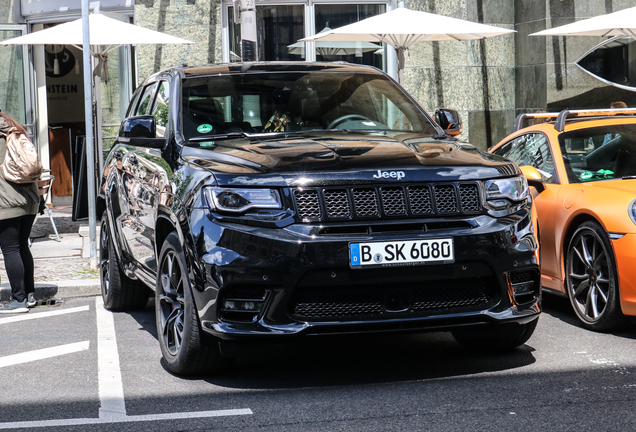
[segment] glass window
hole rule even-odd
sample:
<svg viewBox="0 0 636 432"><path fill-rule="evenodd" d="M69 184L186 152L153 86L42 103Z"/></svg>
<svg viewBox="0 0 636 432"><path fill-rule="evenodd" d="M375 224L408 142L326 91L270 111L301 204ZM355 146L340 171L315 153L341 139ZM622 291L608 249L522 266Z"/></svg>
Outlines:
<svg viewBox="0 0 636 432"><path fill-rule="evenodd" d="M316 41L316 61L343 61L374 66L383 70L384 50L383 45L363 42L320 42ZM317 33L334 29L386 12L386 5L382 4L316 4L315 9L315 28Z"/></svg>
<svg viewBox="0 0 636 432"><path fill-rule="evenodd" d="M564 159L564 163L569 181L575 183L636 176L636 125L627 124L584 129L563 133L559 137L559 142Z"/></svg>
<svg viewBox="0 0 636 432"><path fill-rule="evenodd" d="M304 53L294 51L290 46L305 36L304 19L304 5L266 5L268 6L256 6L258 60L263 61L296 61L304 59ZM241 34L240 25L233 23L233 7L229 7L230 54L230 61L235 62L241 61Z"/></svg>
<svg viewBox="0 0 636 432"><path fill-rule="evenodd" d="M254 72L233 75L190 78L183 81L182 104L184 135L187 139L211 135L238 132L284 132L289 133L316 130L334 129L421 132L430 135L437 132L422 111L384 75L343 72L279 72L271 71L261 73Z"/></svg>
<svg viewBox="0 0 636 432"><path fill-rule="evenodd" d="M156 83L149 85L145 88L136 111L135 110L135 115L146 115L150 113L152 98L151 100L153 90L156 86Z"/></svg>
<svg viewBox="0 0 636 432"><path fill-rule="evenodd" d="M15 45L13 46L0 46L0 64L2 64L0 71L0 105L2 111L13 117L22 124L30 123L30 119L27 119L27 107L25 82L24 59L23 55L24 51L24 47ZM0 30L0 41L23 35L21 30Z"/></svg>
<svg viewBox="0 0 636 432"><path fill-rule="evenodd" d="M636 87L636 66L634 60L636 57L636 41L630 37L617 37L601 42L595 49L579 60L577 64L582 68L594 76L609 83L623 86Z"/></svg>
<svg viewBox="0 0 636 432"><path fill-rule="evenodd" d="M130 101L132 83L131 64L131 47L127 46L122 46L117 49L110 51L108 55L108 60L105 64L106 68L99 66L102 74L101 85L102 142L104 151L110 150L116 137L121 121L124 117ZM80 50L77 49L75 57L78 64L78 73L81 69L82 55Z"/></svg>
<svg viewBox="0 0 636 432"><path fill-rule="evenodd" d="M556 176L554 161L547 137L541 133L530 133L521 136L505 144L493 153L507 158L513 161L519 166L531 166L537 169L541 175L543 181L549 183L558 183Z"/></svg>
<svg viewBox="0 0 636 432"><path fill-rule="evenodd" d="M305 16L306 11L311 17L317 32L333 29L365 19L372 16L386 12L386 4L341 3L315 4L310 8L309 3L290 5L256 5L258 61L300 61L305 60L328 61L343 61L374 66L384 70L386 47L382 44L367 42L314 42L315 53L306 54L306 49L310 44L298 41L309 34L306 29ZM241 62L241 40L240 25L233 22L233 7L229 6L227 12L229 43L229 62Z"/></svg>
<svg viewBox="0 0 636 432"><path fill-rule="evenodd" d="M169 83L166 81L162 81L156 94L154 108L153 106L152 115L156 118L157 134L158 137L164 137L166 128L168 124L169 104L170 100Z"/></svg>

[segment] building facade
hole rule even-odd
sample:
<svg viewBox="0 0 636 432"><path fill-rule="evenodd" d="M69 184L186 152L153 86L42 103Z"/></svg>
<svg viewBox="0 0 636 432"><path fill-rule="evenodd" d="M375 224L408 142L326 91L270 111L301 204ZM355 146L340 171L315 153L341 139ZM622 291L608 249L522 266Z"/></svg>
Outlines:
<svg viewBox="0 0 636 432"><path fill-rule="evenodd" d="M406 53L404 87L431 115L437 107L455 108L460 112L465 127L461 138L485 150L508 134L518 113L546 109L550 111L566 108L604 108L617 99L636 107L636 93L630 91L629 73L636 56L631 40L609 41L605 38L575 37L529 37L532 32L635 6L635 0L405 0L406 8L439 14L516 30L515 34L475 41L421 42ZM176 64L201 64L240 61L240 28L233 21L232 0L106 0L99 3L101 11L124 21L194 41L192 45L149 45L121 48L110 55L105 65L100 65L101 127L106 147L124 113L129 98L136 85L155 71ZM31 126L45 163L49 163L55 174L59 164L69 163L68 172L59 171L60 183L70 181L71 161L67 160L63 149L84 133L83 91L80 51L71 46L18 47L0 46L0 61L8 67L1 68L0 107ZM345 61L374 65L396 77L395 50L385 46L356 46L345 52L299 43L299 39L329 28L336 28L398 7L396 0L369 0L362 2L342 0L256 0L258 60ZM81 17L80 2L56 0L0 0L0 40ZM70 191L67 187L53 192L59 196Z"/></svg>

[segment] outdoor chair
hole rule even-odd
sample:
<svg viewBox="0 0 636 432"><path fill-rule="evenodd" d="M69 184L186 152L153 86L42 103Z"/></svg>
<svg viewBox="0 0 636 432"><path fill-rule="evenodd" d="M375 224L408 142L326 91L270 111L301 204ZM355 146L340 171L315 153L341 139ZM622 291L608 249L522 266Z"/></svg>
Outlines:
<svg viewBox="0 0 636 432"><path fill-rule="evenodd" d="M57 229L55 223L52 213L49 207L46 203L48 200L52 184L55 178L54 176L50 174L50 171L45 171L37 182L38 187L40 196L44 199L46 211L47 211L52 225L54 229L58 242L62 241L61 240Z"/></svg>

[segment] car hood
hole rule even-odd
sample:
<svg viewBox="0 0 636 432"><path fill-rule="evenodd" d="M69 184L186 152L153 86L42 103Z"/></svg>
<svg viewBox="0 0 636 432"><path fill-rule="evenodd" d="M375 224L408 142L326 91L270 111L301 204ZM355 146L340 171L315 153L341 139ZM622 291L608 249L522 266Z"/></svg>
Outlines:
<svg viewBox="0 0 636 432"><path fill-rule="evenodd" d="M261 183L271 185L328 184L354 180L360 183L383 181L387 182L471 180L514 175L519 172L516 165L497 156L479 151L473 145L447 140L437 140L430 137L413 134L385 135L381 133L333 133L302 136L292 135L269 139L257 137L203 141L198 147L184 146L181 156L184 162L212 171L220 185L253 185Z"/></svg>

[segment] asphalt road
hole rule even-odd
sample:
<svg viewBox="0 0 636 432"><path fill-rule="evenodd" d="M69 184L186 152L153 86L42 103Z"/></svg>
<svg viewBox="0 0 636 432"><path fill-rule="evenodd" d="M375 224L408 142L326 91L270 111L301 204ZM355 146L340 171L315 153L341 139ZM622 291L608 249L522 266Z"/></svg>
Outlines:
<svg viewBox="0 0 636 432"><path fill-rule="evenodd" d="M151 307L142 312L110 314L100 306L100 297L67 300L62 306L34 309L29 314L0 316L0 429L70 431L116 430L155 431L417 431L636 431L636 328L616 334L596 334L578 327L567 301L548 296L537 331L525 346L505 355L478 355L462 349L448 333L334 340L312 340L302 345L274 348L269 353L240 357L218 375L185 379L171 375L163 368L154 325L154 313Z"/></svg>

